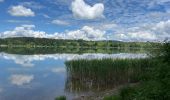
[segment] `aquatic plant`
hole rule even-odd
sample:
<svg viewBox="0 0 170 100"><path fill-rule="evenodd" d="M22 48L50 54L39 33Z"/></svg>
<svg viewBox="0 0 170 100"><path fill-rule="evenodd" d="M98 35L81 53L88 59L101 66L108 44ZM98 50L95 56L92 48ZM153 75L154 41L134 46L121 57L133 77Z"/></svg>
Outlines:
<svg viewBox="0 0 170 100"><path fill-rule="evenodd" d="M151 59L150 59L152 64L150 65L144 74L140 81L140 84L135 87L125 87L121 89L119 94L113 96L107 97L108 99L106 100L170 100L170 43L168 42L163 45L159 52L155 52L157 53L155 57ZM120 97L116 99L111 99L114 97Z"/></svg>
<svg viewBox="0 0 170 100"><path fill-rule="evenodd" d="M56 97L55 100L66 100L66 96L58 96L60 97Z"/></svg>
<svg viewBox="0 0 170 100"><path fill-rule="evenodd" d="M93 91L101 91L109 89L112 89L117 86L129 83L135 83L139 81L145 71L150 65L150 59L148 58L144 59L102 59L86 60L88 59L74 60L65 62L67 70L68 76L66 84L66 90L68 91L72 91L79 92L92 90Z"/></svg>

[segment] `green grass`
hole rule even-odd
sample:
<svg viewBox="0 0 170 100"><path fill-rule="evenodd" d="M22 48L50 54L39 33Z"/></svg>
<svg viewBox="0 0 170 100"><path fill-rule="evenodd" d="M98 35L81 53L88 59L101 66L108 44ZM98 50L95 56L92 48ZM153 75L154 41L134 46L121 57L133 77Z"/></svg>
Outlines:
<svg viewBox="0 0 170 100"><path fill-rule="evenodd" d="M66 100L66 96L58 96L60 97L56 97L55 100Z"/></svg>
<svg viewBox="0 0 170 100"><path fill-rule="evenodd" d="M103 100L119 100L120 98L120 96L116 95L114 96L105 96Z"/></svg>
<svg viewBox="0 0 170 100"><path fill-rule="evenodd" d="M139 81L143 76L148 67L151 66L152 63L151 63L149 58L145 58L147 59L114 59L116 60L110 59L103 59L87 60L83 59L81 60L77 60L69 61L65 62L67 70L68 76L66 87L67 90L70 91L76 91L74 92L82 91L86 91L90 90L95 91L101 91L116 87L117 86L129 83L135 83ZM92 85L89 87L90 82Z"/></svg>

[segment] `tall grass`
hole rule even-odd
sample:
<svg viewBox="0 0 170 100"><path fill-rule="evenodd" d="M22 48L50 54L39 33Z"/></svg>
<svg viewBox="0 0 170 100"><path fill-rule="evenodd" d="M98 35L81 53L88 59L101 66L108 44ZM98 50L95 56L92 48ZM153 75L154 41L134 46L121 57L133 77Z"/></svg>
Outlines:
<svg viewBox="0 0 170 100"><path fill-rule="evenodd" d="M105 97L105 100L170 100L170 43L165 43L162 48L161 48L159 52L158 51L155 57L151 59L152 63L153 66L148 66L148 71L147 69L139 85L135 87L126 87L121 89L119 95L109 96L111 97ZM115 98L115 97L119 97L120 98Z"/></svg>
<svg viewBox="0 0 170 100"><path fill-rule="evenodd" d="M151 63L149 58L145 58L147 59L114 59L116 60L110 59L103 59L87 60L85 59L68 61L66 62L65 63L67 67L67 71L68 75L66 87L67 91L72 91L79 92L92 90L93 91L101 91L114 88L114 87L125 84L130 83L138 82L143 76L143 74L152 63Z"/></svg>
<svg viewBox="0 0 170 100"><path fill-rule="evenodd" d="M120 85L134 82L138 82L139 84L138 85L134 87L128 86L121 89L118 95L109 96L104 98L104 100L170 100L170 43L165 43L159 50L161 51L157 52L156 53L156 57L155 55L149 58L139 59L117 59L115 60L111 59L89 60L78 60L68 61L65 63L67 67L68 75L66 86L67 91L73 91L77 92L84 91L90 91L88 90L96 91L115 88L113 87Z"/></svg>
<svg viewBox="0 0 170 100"><path fill-rule="evenodd" d="M66 100L66 96L58 96L60 97L56 97L55 100Z"/></svg>

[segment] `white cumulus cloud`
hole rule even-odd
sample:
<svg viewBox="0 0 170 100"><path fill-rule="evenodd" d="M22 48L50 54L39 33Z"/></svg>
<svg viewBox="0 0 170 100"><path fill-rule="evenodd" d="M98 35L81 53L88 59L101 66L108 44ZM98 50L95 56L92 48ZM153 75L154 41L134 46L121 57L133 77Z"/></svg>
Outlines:
<svg viewBox="0 0 170 100"><path fill-rule="evenodd" d="M9 8L8 13L13 16L22 16L26 17L31 16L35 16L35 14L32 10L21 5L16 5L18 6L13 6Z"/></svg>
<svg viewBox="0 0 170 100"><path fill-rule="evenodd" d="M32 25L24 25L17 27L13 30L11 31L6 31L0 34L1 39L2 38L13 37L40 37L38 38L44 37L46 33L42 31L35 31L32 29L36 26Z"/></svg>
<svg viewBox="0 0 170 100"><path fill-rule="evenodd" d="M103 13L104 11L104 5L102 3L98 3L92 6L89 5L84 2L84 0L74 0L72 3L71 9L74 16L78 18L85 19L93 19L97 18L104 17Z"/></svg>
<svg viewBox="0 0 170 100"><path fill-rule="evenodd" d="M146 41L149 40L147 41L151 40L155 40L156 38L155 34L149 32L141 31L142 32L138 31L140 32L132 32L127 34L127 35L130 39L134 41L134 40L137 41Z"/></svg>
<svg viewBox="0 0 170 100"><path fill-rule="evenodd" d="M105 31L102 31L98 29L93 29L95 28L89 26L85 26L81 28L82 29L71 31L69 31L65 33L60 34L62 33L56 33L56 36L60 37L58 38L69 39L76 39L91 40L104 40L105 39L104 34L105 36Z"/></svg>
<svg viewBox="0 0 170 100"><path fill-rule="evenodd" d="M102 31L98 29L94 29L93 27L85 26L79 30L71 31L67 33L66 34L67 37L71 39L77 39L92 40L104 40L105 39L104 34L105 36L105 31Z"/></svg>
<svg viewBox="0 0 170 100"><path fill-rule="evenodd" d="M127 41L154 41L158 39L157 35L150 31L145 31L141 30L141 32L139 29L138 31L134 31L133 33L133 31L129 31L128 33L128 31L123 33L115 34L114 37L116 40Z"/></svg>

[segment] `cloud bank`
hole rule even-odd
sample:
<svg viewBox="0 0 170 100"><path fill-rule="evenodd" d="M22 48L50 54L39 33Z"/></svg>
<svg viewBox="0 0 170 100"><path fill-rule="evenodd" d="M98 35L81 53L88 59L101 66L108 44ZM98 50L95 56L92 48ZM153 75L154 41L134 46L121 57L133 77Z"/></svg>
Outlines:
<svg viewBox="0 0 170 100"><path fill-rule="evenodd" d="M170 20L166 20L168 21L163 21L153 24L147 24L137 27L132 27L128 28L122 32L118 32L120 31L116 32L119 34L114 35L114 37L120 40L127 41L164 41L166 39L170 39Z"/></svg>
<svg viewBox="0 0 170 100"><path fill-rule="evenodd" d="M6 31L2 33L0 33L0 37L2 38L13 37L30 37L41 38L45 38L62 39L76 39L93 40L100 40L105 39L104 37L105 31L102 31L98 29L94 29L93 27L85 26L78 30L68 31L64 33L60 33L48 34L46 32L42 31L36 31L34 30L35 26L33 25L22 25L20 26L13 29L15 30L10 31Z"/></svg>
<svg viewBox="0 0 170 100"><path fill-rule="evenodd" d="M27 37L44 38L63 39L74 39L93 40L111 40L130 41L163 41L166 39L170 39L170 20L166 20L168 21L163 21L153 24L147 24L140 26L125 28L122 27L118 25L109 23L107 24L103 24L95 27L91 26L83 26L82 28L75 30L66 31L62 33L54 32L56 33L50 34L49 34L43 31L36 31L35 29L35 25L22 25L17 27L10 31L1 32L0 35L1 38L14 37ZM65 23L61 23L59 24L63 24ZM108 31L112 30L111 31L111 32Z"/></svg>

